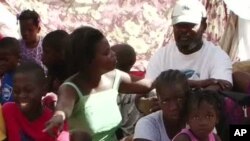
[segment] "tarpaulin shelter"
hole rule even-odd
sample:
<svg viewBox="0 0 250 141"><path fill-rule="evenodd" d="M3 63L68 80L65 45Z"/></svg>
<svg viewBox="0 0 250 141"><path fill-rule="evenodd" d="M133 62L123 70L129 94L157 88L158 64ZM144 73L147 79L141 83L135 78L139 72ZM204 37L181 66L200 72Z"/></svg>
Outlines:
<svg viewBox="0 0 250 141"><path fill-rule="evenodd" d="M1 30L4 26L8 27L4 29L12 31L7 33L13 36L18 36L18 25L15 17L24 9L34 9L40 14L42 27L41 36L43 36L50 31L57 29L64 29L70 32L74 29L82 25L90 25L99 29L102 30L109 40L111 45L118 43L128 43L134 47L138 55L137 62L135 66L140 69L144 69L147 61L156 49L163 46L172 39L171 15L172 7L176 0L147 0L149 1L141 0L1 0L0 6L1 10L0 15L0 31L5 32ZM229 10L226 5L222 0L202 0L203 4L206 6L208 18L208 27L204 36L209 39L217 43L222 39L223 33L228 28L227 24L229 21ZM229 48L230 44L225 44L221 41L222 44L226 51L234 57L235 51ZM225 40L226 42L233 37L227 37Z"/></svg>

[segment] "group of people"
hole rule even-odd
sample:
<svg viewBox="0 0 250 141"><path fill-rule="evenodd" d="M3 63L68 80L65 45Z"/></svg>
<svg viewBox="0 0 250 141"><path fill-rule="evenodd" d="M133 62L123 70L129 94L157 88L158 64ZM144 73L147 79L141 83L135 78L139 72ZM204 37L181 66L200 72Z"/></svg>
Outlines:
<svg viewBox="0 0 250 141"><path fill-rule="evenodd" d="M135 76L129 72L136 60L136 54L132 46L122 43L111 46L102 32L96 28L85 26L77 28L70 34L63 30L56 30L49 33L43 38L38 36L40 29L40 18L38 12L27 10L23 11L18 18L22 37L20 41L11 37L3 37L0 41L0 70L1 82L0 97L1 101L0 114L0 140L19 141L42 141L46 140L71 141L114 141L118 140L151 141L220 141L222 137L222 130L215 125L220 124L223 111L223 101L217 91L222 90L231 90L233 86L232 75L232 64L230 58L221 48L206 40L202 36L207 26L205 8L199 0L178 0L173 8L172 21L175 41L160 49L150 58L145 78Z"/></svg>

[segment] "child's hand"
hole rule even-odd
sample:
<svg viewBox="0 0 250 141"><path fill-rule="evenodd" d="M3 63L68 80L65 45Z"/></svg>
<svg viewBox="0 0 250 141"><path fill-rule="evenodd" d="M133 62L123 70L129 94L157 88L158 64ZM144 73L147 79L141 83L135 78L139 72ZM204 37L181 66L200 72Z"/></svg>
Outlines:
<svg viewBox="0 0 250 141"><path fill-rule="evenodd" d="M64 125L65 115L63 111L56 111L53 117L46 123L46 128L42 131L45 132L49 132L47 133L54 137L56 137L62 130Z"/></svg>

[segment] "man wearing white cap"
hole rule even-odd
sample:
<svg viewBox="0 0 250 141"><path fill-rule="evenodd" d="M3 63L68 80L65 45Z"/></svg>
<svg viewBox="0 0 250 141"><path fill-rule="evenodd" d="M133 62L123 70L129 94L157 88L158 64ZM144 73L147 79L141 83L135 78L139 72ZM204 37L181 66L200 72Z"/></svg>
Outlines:
<svg viewBox="0 0 250 141"><path fill-rule="evenodd" d="M177 69L185 72L189 79L194 81L190 81L191 87L213 89L217 90L220 89L230 89L232 86L232 65L231 61L229 57L220 47L216 46L212 43L202 38L202 36L207 26L206 19L206 12L205 8L199 0L178 0L176 4L173 9L172 18L172 22L175 42L173 42L164 47L159 49L151 58L148 65L146 73L146 78L154 79L163 71L170 69Z"/></svg>
<svg viewBox="0 0 250 141"><path fill-rule="evenodd" d="M221 48L202 38L202 36L207 27L206 18L206 12L205 8L199 0L178 0L173 8L172 21L175 42L170 43L165 47L159 49L150 59L146 73L146 78L154 79L162 72L169 69L177 69L183 71L189 79L191 87L217 90L222 89L230 89L232 86L232 64L229 57ZM134 141L170 141L173 136L170 132L174 132L178 133L179 131L169 129L169 125L165 125L164 118L159 111L141 118L136 126L134 137ZM140 99L136 106L142 111L145 100Z"/></svg>

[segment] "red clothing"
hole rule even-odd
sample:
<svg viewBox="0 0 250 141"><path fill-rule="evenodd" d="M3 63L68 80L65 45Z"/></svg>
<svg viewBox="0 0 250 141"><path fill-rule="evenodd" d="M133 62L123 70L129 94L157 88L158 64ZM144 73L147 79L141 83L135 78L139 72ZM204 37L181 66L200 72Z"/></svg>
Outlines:
<svg viewBox="0 0 250 141"><path fill-rule="evenodd" d="M53 116L53 112L47 108L45 108L41 116L37 119L33 121L29 121L21 112L18 107L15 103L11 102L12 103L8 103L4 104L3 109L3 114L7 130L7 133L8 141L56 141L57 139L52 137L47 133L42 132L42 131L45 127L46 122ZM68 132L62 132L60 136L60 139L62 139L61 135L62 136L64 136L62 141L69 141L69 136Z"/></svg>
<svg viewBox="0 0 250 141"><path fill-rule="evenodd" d="M129 74L143 78L145 77L145 73L147 72L143 71L130 71L130 73Z"/></svg>

